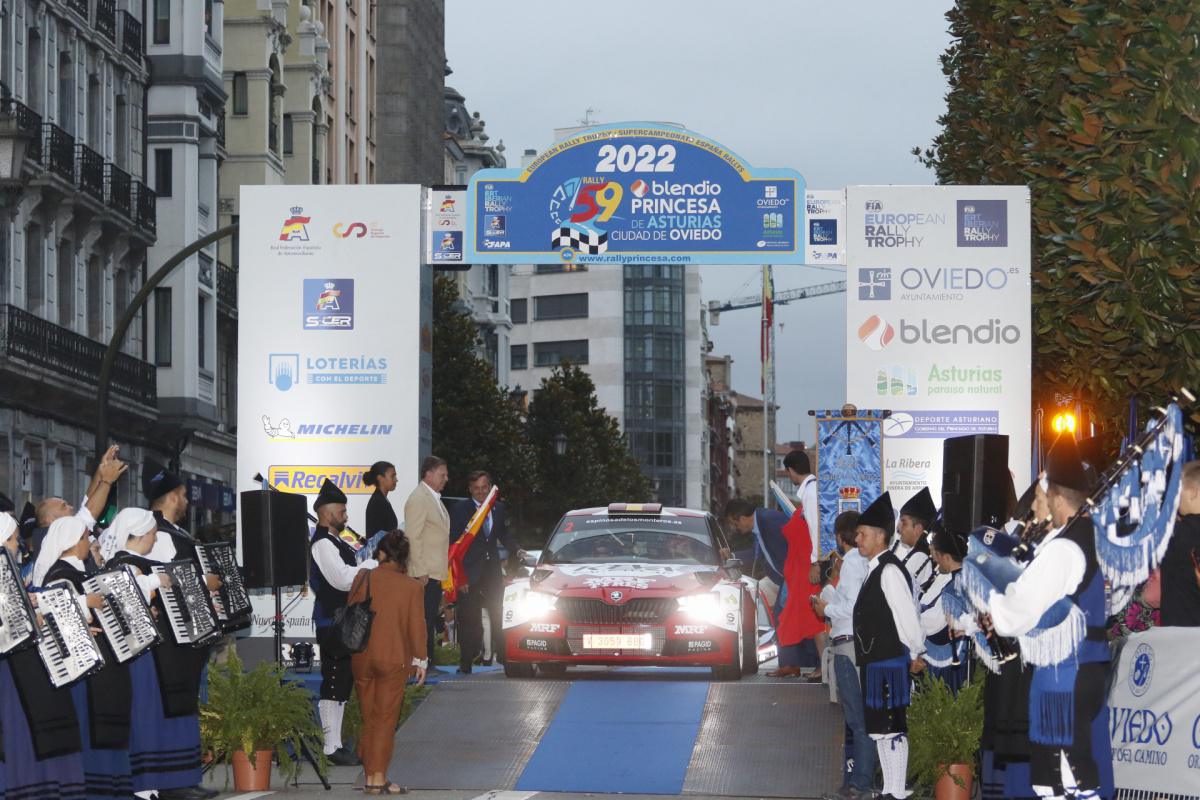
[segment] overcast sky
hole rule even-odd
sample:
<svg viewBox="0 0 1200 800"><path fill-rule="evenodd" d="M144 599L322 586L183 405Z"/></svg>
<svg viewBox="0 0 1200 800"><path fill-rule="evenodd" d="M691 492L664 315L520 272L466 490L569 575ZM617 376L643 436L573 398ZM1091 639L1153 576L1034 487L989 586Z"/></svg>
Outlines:
<svg viewBox="0 0 1200 800"><path fill-rule="evenodd" d="M907 2L867 0L835 4L802 0L610 0L590 4L545 0L498 3L493 0L446 0L446 52L453 73L446 81L465 96L468 110L481 112L493 141L504 140L510 166L519 166L523 149L542 150L553 141L553 129L578 125L590 106L593 122L674 121L720 142L757 167L789 167L804 174L809 188L839 188L854 184L930 184L935 179L910 153L914 145L926 145L936 134L947 86L938 59L949 43L944 16L950 0ZM798 301L778 309L777 369L780 440L814 438L809 409L840 406L845 398L845 294ZM716 353L733 355L735 389L759 395L758 311L747 309L722 315L719 325L710 329ZM723 300L760 292L760 269L750 266L702 267L704 300ZM840 279L838 272L808 267L776 267L776 291Z"/></svg>

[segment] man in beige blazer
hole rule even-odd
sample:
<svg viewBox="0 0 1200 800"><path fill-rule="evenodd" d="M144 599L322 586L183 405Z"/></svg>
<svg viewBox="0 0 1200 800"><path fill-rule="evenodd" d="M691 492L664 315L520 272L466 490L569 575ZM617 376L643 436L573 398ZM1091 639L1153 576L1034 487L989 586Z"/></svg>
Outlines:
<svg viewBox="0 0 1200 800"><path fill-rule="evenodd" d="M408 570L410 576L424 583L424 601L428 651L431 665L430 672L435 674L440 671L433 668L434 644L442 597L441 581L447 578L450 518L445 506L441 500L441 492L449 479L446 461L431 454L421 464L421 480L407 498L404 509L404 529L411 546Z"/></svg>

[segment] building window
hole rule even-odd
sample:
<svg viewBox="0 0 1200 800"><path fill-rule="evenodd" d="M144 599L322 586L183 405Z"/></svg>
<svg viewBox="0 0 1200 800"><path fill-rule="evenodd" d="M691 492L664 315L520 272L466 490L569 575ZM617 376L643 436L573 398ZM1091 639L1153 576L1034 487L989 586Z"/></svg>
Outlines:
<svg viewBox="0 0 1200 800"><path fill-rule="evenodd" d="M487 265L486 280L486 295L489 297L499 297L499 265Z"/></svg>
<svg viewBox="0 0 1200 800"><path fill-rule="evenodd" d="M238 115L246 115L248 112L248 81L246 73L242 72L234 73L232 81L232 100L233 114Z"/></svg>
<svg viewBox="0 0 1200 800"><path fill-rule="evenodd" d="M553 367L567 361L579 365L586 365L588 361L588 339L534 343L535 367Z"/></svg>
<svg viewBox="0 0 1200 800"><path fill-rule="evenodd" d="M25 278L26 310L35 315L41 316L44 312L45 297L44 238L41 226L31 222L25 229Z"/></svg>
<svg viewBox="0 0 1200 800"><path fill-rule="evenodd" d="M206 359L207 343L208 299L203 293L198 296L198 366L202 369L207 369Z"/></svg>
<svg viewBox="0 0 1200 800"><path fill-rule="evenodd" d="M513 370L523 370L528 368L528 346L524 344L519 345L510 345L510 368Z"/></svg>
<svg viewBox="0 0 1200 800"><path fill-rule="evenodd" d="M74 254L71 242L65 239L58 242L58 297L59 325L70 330L74 330L75 316L75 308L76 280Z"/></svg>
<svg viewBox="0 0 1200 800"><path fill-rule="evenodd" d="M172 150L168 148L156 148L155 152L155 190L159 198L172 197Z"/></svg>
<svg viewBox="0 0 1200 800"><path fill-rule="evenodd" d="M240 215L231 215L230 220L231 224L238 226L234 230L230 238L230 246L231 250L230 261L231 266L235 269L239 268L240 260L239 256L240 248Z"/></svg>
<svg viewBox="0 0 1200 800"><path fill-rule="evenodd" d="M283 114L283 153L289 155L293 153L293 141L294 135L293 122L293 118L291 114Z"/></svg>
<svg viewBox="0 0 1200 800"><path fill-rule="evenodd" d="M527 323L527 306L528 302L526 298L511 299L511 319L514 324L522 324Z"/></svg>
<svg viewBox="0 0 1200 800"><path fill-rule="evenodd" d="M171 0L154 0L153 40L154 44L170 44L171 11Z"/></svg>
<svg viewBox="0 0 1200 800"><path fill-rule="evenodd" d="M213 0L205 0L205 17L206 35L212 36Z"/></svg>
<svg viewBox="0 0 1200 800"><path fill-rule="evenodd" d="M588 294L584 293L571 294L540 296L534 298L535 308L534 317L537 321L584 318L588 318Z"/></svg>
<svg viewBox="0 0 1200 800"><path fill-rule="evenodd" d="M154 293L154 332L155 366L171 367L172 362L172 288L155 288Z"/></svg>
<svg viewBox="0 0 1200 800"><path fill-rule="evenodd" d="M105 279L104 262L99 256L93 255L89 260L87 266L86 284L87 300L87 331L90 338L100 340L104 338L105 328L104 312L105 308Z"/></svg>
<svg viewBox="0 0 1200 800"><path fill-rule="evenodd" d="M558 274L562 273L587 271L587 264L542 264L535 267L535 274L539 275Z"/></svg>

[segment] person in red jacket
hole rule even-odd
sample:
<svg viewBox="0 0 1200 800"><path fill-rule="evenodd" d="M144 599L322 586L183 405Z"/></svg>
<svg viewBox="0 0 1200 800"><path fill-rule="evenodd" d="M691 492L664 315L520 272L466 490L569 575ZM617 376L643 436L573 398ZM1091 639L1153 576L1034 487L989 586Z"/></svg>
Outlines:
<svg viewBox="0 0 1200 800"><path fill-rule="evenodd" d="M821 588L812 582L811 540L808 525L802 511L798 509L783 527L782 532L788 546L783 572L785 584L786 598L777 628L778 644L782 655L783 648L799 648L802 642L813 638L824 630L824 622L816 616L810 602L810 596L818 594ZM782 666L776 672L783 676L797 676L803 673L799 666ZM815 682L820 680L819 668L808 680ZM791 663L797 659L786 659Z"/></svg>

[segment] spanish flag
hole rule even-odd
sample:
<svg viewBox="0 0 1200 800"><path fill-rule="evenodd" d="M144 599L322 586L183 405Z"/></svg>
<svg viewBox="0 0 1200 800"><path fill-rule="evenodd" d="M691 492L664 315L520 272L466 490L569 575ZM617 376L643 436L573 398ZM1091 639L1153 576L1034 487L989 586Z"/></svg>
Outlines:
<svg viewBox="0 0 1200 800"><path fill-rule="evenodd" d="M469 521L465 531L449 548L449 567L447 577L442 583L444 597L447 604L456 602L458 588L466 584L466 575L463 563L463 559L498 499L498 487L494 486Z"/></svg>

